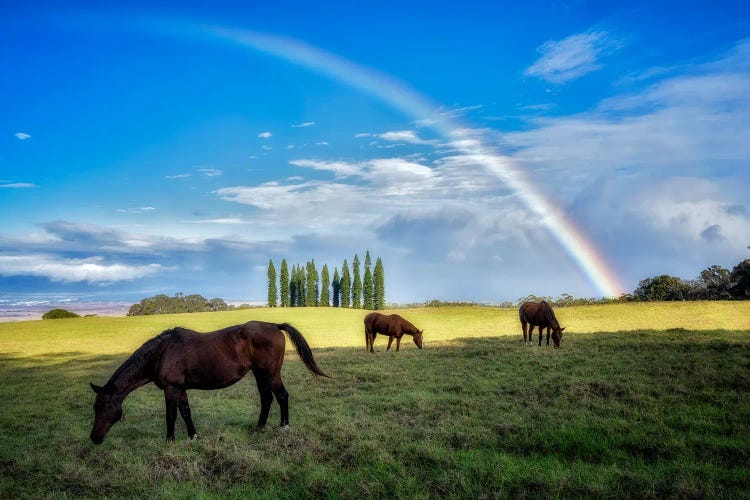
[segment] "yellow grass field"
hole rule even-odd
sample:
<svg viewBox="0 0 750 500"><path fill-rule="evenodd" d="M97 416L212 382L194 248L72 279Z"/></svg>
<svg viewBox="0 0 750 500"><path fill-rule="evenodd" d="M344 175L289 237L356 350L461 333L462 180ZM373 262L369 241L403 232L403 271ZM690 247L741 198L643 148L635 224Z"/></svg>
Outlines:
<svg viewBox="0 0 750 500"><path fill-rule="evenodd" d="M0 352L17 358L29 358L29 362L42 363L45 356L58 361L69 357L131 353L146 340L171 327L182 326L200 331L209 331L251 320L291 323L301 331L312 347L364 347L363 319L368 311L332 308L258 308L224 312L132 317L97 317L5 323L0 323ZM750 301L742 302L697 302L631 303L557 308L556 313L568 336L581 333L676 329L695 330L750 330ZM460 338L504 336L521 336L517 310L513 308L479 307L425 307L385 311L398 313L425 331L425 348L432 343L443 343ZM384 348L385 340L379 337L375 344Z"/></svg>

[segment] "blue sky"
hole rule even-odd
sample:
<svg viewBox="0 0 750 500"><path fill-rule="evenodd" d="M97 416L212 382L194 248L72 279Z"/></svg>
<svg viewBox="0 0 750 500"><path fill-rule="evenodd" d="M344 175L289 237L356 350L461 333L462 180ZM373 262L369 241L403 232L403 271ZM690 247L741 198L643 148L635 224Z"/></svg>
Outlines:
<svg viewBox="0 0 750 500"><path fill-rule="evenodd" d="M698 3L631 2L624 8L605 2L436 2L278 3L213 2L131 3L126 11L111 1L74 6L48 1L0 6L0 288L0 293L81 292L133 297L180 291L243 300L263 300L267 260L303 263L311 258L332 268L368 249L385 260L388 300L403 302L432 299L502 301L530 294L600 296L619 288L631 292L644 277L665 273L691 278L713 263L730 267L748 256L750 241L750 139L750 8L744 2Z"/></svg>

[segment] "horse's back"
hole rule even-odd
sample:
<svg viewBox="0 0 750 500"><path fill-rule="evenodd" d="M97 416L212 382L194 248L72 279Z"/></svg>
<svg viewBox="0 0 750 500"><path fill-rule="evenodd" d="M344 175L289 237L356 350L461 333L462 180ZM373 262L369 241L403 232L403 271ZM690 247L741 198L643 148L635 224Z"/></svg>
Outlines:
<svg viewBox="0 0 750 500"><path fill-rule="evenodd" d="M524 302L519 309L519 317L522 323L526 322L534 326L547 326L550 322L548 318L550 313L554 319L554 313L548 303L544 301L539 303L531 302Z"/></svg>

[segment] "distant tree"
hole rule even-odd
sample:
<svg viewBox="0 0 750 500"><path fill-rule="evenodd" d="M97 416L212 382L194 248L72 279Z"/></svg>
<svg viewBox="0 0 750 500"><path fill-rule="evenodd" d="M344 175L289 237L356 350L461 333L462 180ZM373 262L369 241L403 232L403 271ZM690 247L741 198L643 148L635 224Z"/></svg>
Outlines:
<svg viewBox="0 0 750 500"><path fill-rule="evenodd" d="M695 290L696 294L696 298L706 300L727 300L732 298L730 291L732 284L731 276L729 270L718 265L714 265L702 271L696 281Z"/></svg>
<svg viewBox="0 0 750 500"><path fill-rule="evenodd" d="M290 290L290 307L298 307L297 298L297 280L296 282L297 270L296 265L292 267L290 278L290 284L289 286Z"/></svg>
<svg viewBox="0 0 750 500"><path fill-rule="evenodd" d="M277 307L277 296L276 271L272 260L269 259L268 269L267 273L268 285L268 307Z"/></svg>
<svg viewBox="0 0 750 500"><path fill-rule="evenodd" d="M305 269L300 265L298 265L297 268L295 280L296 282L296 297L297 307L304 307L306 304L306 292L305 288L306 282Z"/></svg>
<svg viewBox="0 0 750 500"><path fill-rule="evenodd" d="M381 258L378 257L374 268L373 277L373 305L375 310L381 310L385 308L385 280L384 269Z"/></svg>
<svg viewBox="0 0 750 500"><path fill-rule="evenodd" d="M351 293L352 294L351 307L357 309L362 309L362 282L360 272L360 262L356 253L352 264L353 274Z"/></svg>
<svg viewBox="0 0 750 500"><path fill-rule="evenodd" d="M693 293L693 286L677 277L666 275L661 275L652 278L648 278L639 282L638 288L634 291L634 295L640 300L645 301L679 301L688 300Z"/></svg>
<svg viewBox="0 0 750 500"><path fill-rule="evenodd" d="M289 272L287 263L284 258L281 263L280 272L280 301L282 307L290 307L290 293Z"/></svg>
<svg viewBox="0 0 750 500"><path fill-rule="evenodd" d="M730 292L735 299L744 300L750 300L750 259L746 259L736 265L732 270L730 276L731 283Z"/></svg>
<svg viewBox="0 0 750 500"><path fill-rule="evenodd" d="M342 272L340 280L340 307L345 308L350 308L351 286L351 279L348 264L345 258L342 268Z"/></svg>
<svg viewBox="0 0 750 500"><path fill-rule="evenodd" d="M340 307L341 285L341 279L338 272L337 268L335 266L334 270L334 274L332 284L332 290L333 294L332 301L332 307Z"/></svg>
<svg viewBox="0 0 750 500"><path fill-rule="evenodd" d="M305 305L311 307L316 305L318 298L316 292L316 282L318 279L314 261L313 259L306 264L306 286Z"/></svg>
<svg viewBox="0 0 750 500"><path fill-rule="evenodd" d="M373 284L373 278L371 270L369 266L365 266L364 276L363 283L363 309L370 310L374 309Z"/></svg>
<svg viewBox="0 0 750 500"><path fill-rule="evenodd" d="M48 311L42 315L42 319L46 320L49 319L58 319L75 318L79 318L80 315L70 311L63 309L58 308Z"/></svg>
<svg viewBox="0 0 750 500"><path fill-rule="evenodd" d="M330 282L329 271L326 263L321 270L321 282L319 298L319 305L322 307L326 307L330 306Z"/></svg>
<svg viewBox="0 0 750 500"><path fill-rule="evenodd" d="M219 298L213 298L208 301L208 306L209 310L214 311L224 311L229 310L229 307L223 299Z"/></svg>

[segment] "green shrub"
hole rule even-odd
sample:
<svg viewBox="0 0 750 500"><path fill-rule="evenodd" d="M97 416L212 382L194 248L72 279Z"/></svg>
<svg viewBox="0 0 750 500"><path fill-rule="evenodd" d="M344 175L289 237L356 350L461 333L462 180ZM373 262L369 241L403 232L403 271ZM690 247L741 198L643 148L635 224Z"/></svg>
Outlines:
<svg viewBox="0 0 750 500"><path fill-rule="evenodd" d="M43 314L42 319L55 319L72 318L76 318L81 317L77 314L63 309L56 308L58 309L53 309Z"/></svg>

